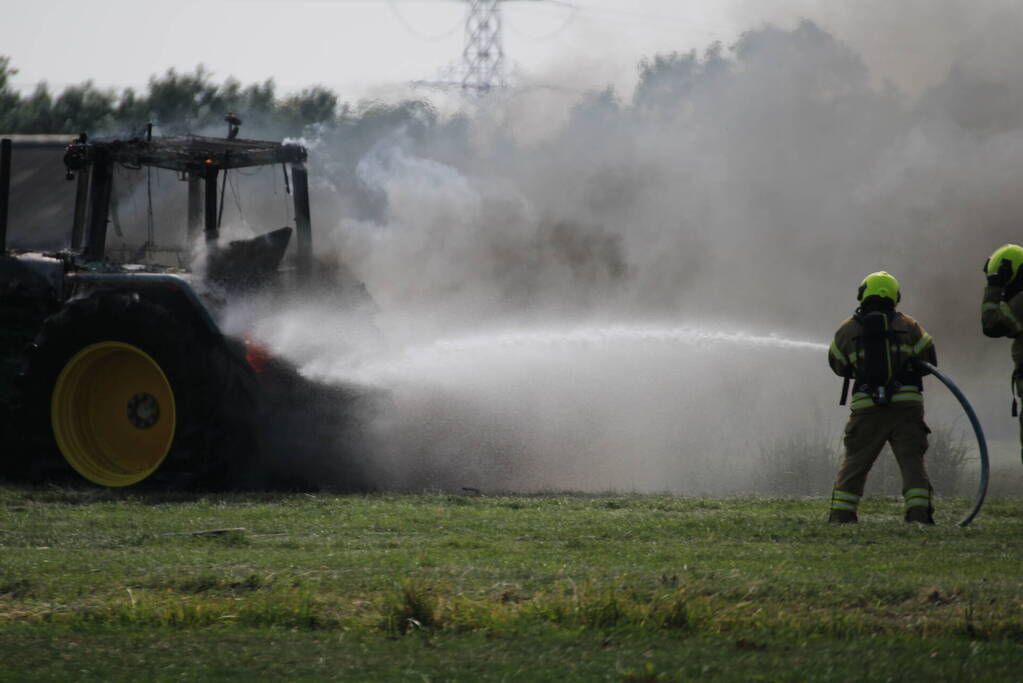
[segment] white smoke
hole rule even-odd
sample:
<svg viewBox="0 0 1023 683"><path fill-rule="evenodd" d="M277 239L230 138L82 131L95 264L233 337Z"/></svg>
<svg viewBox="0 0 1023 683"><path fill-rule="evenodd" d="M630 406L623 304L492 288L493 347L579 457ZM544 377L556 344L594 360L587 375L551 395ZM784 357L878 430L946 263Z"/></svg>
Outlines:
<svg viewBox="0 0 1023 683"><path fill-rule="evenodd" d="M1014 46L980 49L989 22L971 22L971 44L957 44L945 71L917 90L899 90L876 76L861 53L818 24L806 22L789 29L762 25L729 48L717 46L699 54L651 57L635 93L596 92L565 103L564 92L520 91L432 123L419 117L372 131L372 141L352 160L352 141L340 135L317 144L323 178L314 190L314 223L335 227L319 248L344 262L365 285L376 309L367 318L334 311L329 300L262 319L256 332L315 376L377 386L390 396L373 428L378 451L366 454L380 468L382 485L536 489L551 488L756 492L758 447L780 436L821 426L837 436L846 411L836 405L840 381L829 373L821 347L855 306L855 290L865 273L885 268L902 280L905 312L918 318L937 340L939 360L974 399L994 436L1010 445L1016 425L1005 415L1009 343L982 339L979 329L980 265L995 245L1018 239L1023 208L1023 124L1012 105L1023 95ZM951 424L957 412L937 384L927 391L930 421ZM859 15L836 18L838 29L856 38L871 23ZM777 344L751 344L751 340L779 333Z"/></svg>

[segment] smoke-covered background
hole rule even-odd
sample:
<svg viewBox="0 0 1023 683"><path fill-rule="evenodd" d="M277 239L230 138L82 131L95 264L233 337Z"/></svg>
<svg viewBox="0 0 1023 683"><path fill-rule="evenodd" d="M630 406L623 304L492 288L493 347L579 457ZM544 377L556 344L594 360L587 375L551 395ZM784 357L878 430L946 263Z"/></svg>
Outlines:
<svg viewBox="0 0 1023 683"><path fill-rule="evenodd" d="M329 293L298 303L247 302L227 315L228 330L253 332L316 378L371 387L383 395L365 458L383 488L667 490L689 493L764 493L762 449L796 433L822 432L837 440L847 411L837 406L840 380L829 373L821 347L855 307L855 291L864 274L885 268L903 283L902 310L918 319L936 338L939 361L975 403L1001 462L1016 461L1016 423L1009 415L1009 342L980 335L981 264L995 246L1020 239L1023 157L1021 10L1010 4L907 3L869 3L797 24L761 24L730 45L713 44L699 51L651 55L640 64L634 89L518 88L478 100L361 105L338 126L305 129L301 141L310 148L314 228L320 257L346 265L369 294L358 305ZM227 205L224 221L248 224L269 216L269 230L288 217L277 185L264 206ZM969 423L934 379L926 382L929 423L966 431ZM246 183L268 183L267 177L236 178L242 198ZM564 66L557 76L569 84L572 70ZM800 5L777 5L781 17ZM1016 471L997 475L1018 484Z"/></svg>
<svg viewBox="0 0 1023 683"><path fill-rule="evenodd" d="M449 119L424 113L377 136L357 161L345 158L317 195L318 215L339 217L329 245L355 272L373 296L381 339L352 357L331 351L348 340L344 327L326 330L291 313L294 324L320 340L313 344L289 326L264 325L303 346L312 373L381 383L395 393L381 438L398 482L497 488L584 488L758 491L760 446L786 434L820 427L837 435L846 411L836 406L840 382L827 371L821 350L778 349L710 338L694 342L638 340L627 333L599 335L605 328L725 330L825 342L854 307L855 288L866 273L887 268L904 284L903 310L918 318L936 337L940 361L977 403L992 437L1014 456L1015 424L1008 414L1008 342L988 340L979 331L980 266L994 246L1018 238L1022 131L1013 107L1022 90L1004 72L956 63L938 83L912 95L873 80L863 57L816 24L804 23L790 30L767 26L748 32L733 47L712 46L702 53L655 56L640 66L640 82L632 94L603 90L575 98L543 91L514 91ZM969 428L940 386L929 380L930 422ZM330 139L314 144L314 155L333 158Z"/></svg>

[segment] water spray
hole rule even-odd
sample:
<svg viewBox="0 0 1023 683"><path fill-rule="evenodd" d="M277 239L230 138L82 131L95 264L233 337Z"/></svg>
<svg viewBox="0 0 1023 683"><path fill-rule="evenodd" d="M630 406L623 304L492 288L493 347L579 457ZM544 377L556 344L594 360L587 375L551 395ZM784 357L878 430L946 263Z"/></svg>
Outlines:
<svg viewBox="0 0 1023 683"><path fill-rule="evenodd" d="M359 359L356 367L326 357L310 364L307 369L312 375L359 380L370 385L378 382L381 375L389 375L402 368L447 358L460 358L473 353L502 353L519 349L598 348L609 345L679 345L708 348L714 345L728 344L765 349L827 351L827 344L784 337L776 334L755 334L738 331L727 331L695 326L609 325L568 329L544 329L529 331L507 331L436 339L424 345L401 349L396 355L367 360Z"/></svg>
<svg viewBox="0 0 1023 683"><path fill-rule="evenodd" d="M969 525L978 514L983 504L986 494L989 477L989 461L986 442L981 426L974 410L962 392L949 377L935 366L920 359L916 359L917 364L935 376L946 386L957 399L966 413L970 421L977 439L980 456L981 466L978 488L972 508L963 519L958 522L958 526L965 527Z"/></svg>

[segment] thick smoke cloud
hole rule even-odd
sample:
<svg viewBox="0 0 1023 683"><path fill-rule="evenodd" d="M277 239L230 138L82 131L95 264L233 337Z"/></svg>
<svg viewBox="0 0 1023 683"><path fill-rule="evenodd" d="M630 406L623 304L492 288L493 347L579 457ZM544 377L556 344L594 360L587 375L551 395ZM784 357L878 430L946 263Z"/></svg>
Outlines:
<svg viewBox="0 0 1023 683"><path fill-rule="evenodd" d="M779 0L751 3L746 0L730 0L719 10L737 25L749 26L751 15L761 21L778 25L789 25L804 16L825 27L840 40L854 46L871 72L872 81L878 84L891 81L911 97L919 96L923 91L945 80L953 69L967 71L972 78L1002 83L1018 81L1018 34L1023 25L1023 14L1019 5L1011 0L977 0L967 3L950 0L906 0L896 3L874 0L822 3L811 0Z"/></svg>
<svg viewBox="0 0 1023 683"><path fill-rule="evenodd" d="M309 139L319 184L314 187L315 223L330 230L318 250L350 268L373 300L356 313L342 313L327 300L256 320L238 314L231 325L248 325L316 377L376 386L389 395L373 429L376 450L368 454L383 486L503 489L670 490L701 493L758 492L758 448L786 434L820 428L836 435L846 414L821 350L728 336L736 332L824 343L855 306L855 290L865 273L886 268L904 284L903 309L935 334L940 361L974 399L992 434L1010 452L1015 427L1008 415L1008 342L983 339L979 331L980 265L996 245L1020 239L1023 124L1018 115L1023 83L1008 54L992 66L979 58L950 64L946 75L916 94L877 81L862 55L816 23L804 22L789 30L767 25L744 34L733 46L652 57L640 66L640 82L633 93L514 91L443 116L418 105L387 122ZM937 383L927 391L931 426L966 426Z"/></svg>

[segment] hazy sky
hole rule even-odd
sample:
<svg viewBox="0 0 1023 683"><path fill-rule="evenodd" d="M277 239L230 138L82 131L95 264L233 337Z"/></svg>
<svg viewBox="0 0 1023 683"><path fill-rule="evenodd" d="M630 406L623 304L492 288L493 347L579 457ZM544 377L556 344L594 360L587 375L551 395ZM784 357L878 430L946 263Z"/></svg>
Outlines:
<svg viewBox="0 0 1023 683"><path fill-rule="evenodd" d="M0 54L9 56L19 72L14 81L17 88L28 91L44 79L55 90L90 79L103 88L144 87L149 77L172 68L189 71L201 62L218 81L232 75L245 84L272 78L285 93L318 84L335 89L345 99L357 99L376 90L417 80L436 80L461 63L467 3L457 0L41 0L30 1L0 0L5 9L0 27ZM730 45L740 32L770 21L788 29L801 18L811 18L861 51L876 77L889 77L911 91L940 76L961 40L975 28L971 16L991 21L993 5L1011 12L1012 3L993 0L958 2L852 0L717 0L517 0L502 4L507 67L523 82L584 89L611 83L628 90L640 59L660 52L701 50L717 39ZM928 30L932 22L957 32Z"/></svg>

